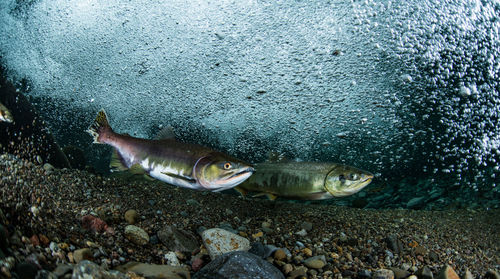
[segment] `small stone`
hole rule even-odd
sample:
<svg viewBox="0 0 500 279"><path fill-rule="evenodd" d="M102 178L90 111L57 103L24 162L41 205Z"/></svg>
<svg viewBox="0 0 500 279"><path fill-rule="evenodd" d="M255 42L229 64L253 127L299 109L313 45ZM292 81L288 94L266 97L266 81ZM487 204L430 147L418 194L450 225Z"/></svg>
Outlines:
<svg viewBox="0 0 500 279"><path fill-rule="evenodd" d="M200 203L197 201L193 199L190 199L186 200L187 205L194 206L200 206Z"/></svg>
<svg viewBox="0 0 500 279"><path fill-rule="evenodd" d="M307 231L304 229L301 230L295 233L296 234L303 237L307 235Z"/></svg>
<svg viewBox="0 0 500 279"><path fill-rule="evenodd" d="M403 246L397 235L389 235L385 240L387 244L387 247L393 251L393 252L398 253L398 254L403 252Z"/></svg>
<svg viewBox="0 0 500 279"><path fill-rule="evenodd" d="M302 251L307 257L311 257L312 255L312 250L308 248L304 248Z"/></svg>
<svg viewBox="0 0 500 279"><path fill-rule="evenodd" d="M391 267L390 270L392 270L396 279L402 279L408 277L411 273L402 269L396 268Z"/></svg>
<svg viewBox="0 0 500 279"><path fill-rule="evenodd" d="M324 267L326 263L322 260L316 257L311 257L313 258L309 258L304 261L304 265L310 268L319 269L323 268Z"/></svg>
<svg viewBox="0 0 500 279"><path fill-rule="evenodd" d="M279 249L274 252L274 259L279 261L283 261L286 257L286 254L284 250L283 249Z"/></svg>
<svg viewBox="0 0 500 279"><path fill-rule="evenodd" d="M84 260L91 260L93 259L93 255L91 250L89 249L91 248L84 248L76 250L75 250L73 254L73 258L76 264Z"/></svg>
<svg viewBox="0 0 500 279"><path fill-rule="evenodd" d="M420 255L424 256L427 255L428 252L427 249L422 246L418 246L414 248L414 251L416 255Z"/></svg>
<svg viewBox="0 0 500 279"><path fill-rule="evenodd" d="M254 238L255 239L263 236L263 232L261 231L258 232L254 234L252 234L252 238Z"/></svg>
<svg viewBox="0 0 500 279"><path fill-rule="evenodd" d="M417 209L422 207L425 199L425 197L416 197L407 202L407 208Z"/></svg>
<svg viewBox="0 0 500 279"><path fill-rule="evenodd" d="M436 277L436 279L460 279L456 272L455 272L451 266L447 265L443 268L442 268Z"/></svg>
<svg viewBox="0 0 500 279"><path fill-rule="evenodd" d="M411 275L407 278L410 279L417 279L419 278L415 275Z"/></svg>
<svg viewBox="0 0 500 279"><path fill-rule="evenodd" d="M61 278L62 277L66 274L68 274L72 272L73 271L73 267L71 265L59 263L56 268L53 272L53 274L57 276L57 278Z"/></svg>
<svg viewBox="0 0 500 279"><path fill-rule="evenodd" d="M433 251L430 251L429 254L429 259L434 262L438 262L439 261L439 257L438 254Z"/></svg>
<svg viewBox="0 0 500 279"><path fill-rule="evenodd" d="M372 277L372 273L368 270L364 269L358 272L358 277L361 278L370 278Z"/></svg>
<svg viewBox="0 0 500 279"><path fill-rule="evenodd" d="M180 263L175 253L176 252L170 252L166 254L165 255L164 257L167 261L168 265L173 266L180 266Z"/></svg>
<svg viewBox="0 0 500 279"><path fill-rule="evenodd" d="M290 264L285 264L282 269L283 273L286 275L287 275L293 270L293 266Z"/></svg>
<svg viewBox="0 0 500 279"><path fill-rule="evenodd" d="M499 273L493 270L488 270L484 276L484 279L500 279L500 277Z"/></svg>
<svg viewBox="0 0 500 279"><path fill-rule="evenodd" d="M139 216L136 210L132 209L125 211L124 219L125 219L127 223L132 225L136 224L139 219Z"/></svg>
<svg viewBox="0 0 500 279"><path fill-rule="evenodd" d="M111 233L110 229L106 223L101 219L95 216L91 215L86 215L82 217L82 227L87 230L100 233L106 231Z"/></svg>
<svg viewBox="0 0 500 279"><path fill-rule="evenodd" d="M384 269L380 269L376 271L375 271L372 278L375 279L394 279L394 274L392 270Z"/></svg>
<svg viewBox="0 0 500 279"><path fill-rule="evenodd" d="M125 236L132 242L138 245L146 245L149 241L149 235L142 229L136 226L132 225L129 225L125 227Z"/></svg>
<svg viewBox="0 0 500 279"><path fill-rule="evenodd" d="M202 257L197 256L192 260L192 264L191 266L193 271L196 272L200 270L205 264L205 263L202 258Z"/></svg>
<svg viewBox="0 0 500 279"><path fill-rule="evenodd" d="M307 268L305 267L300 267L290 272L288 275L289 278L302 278L306 276Z"/></svg>
<svg viewBox="0 0 500 279"><path fill-rule="evenodd" d="M46 162L43 166L43 168L46 172L48 174L52 173L55 169L51 164L47 163Z"/></svg>
<svg viewBox="0 0 500 279"><path fill-rule="evenodd" d="M309 231L312 230L312 223L305 221L301 224L301 228L305 230L305 231Z"/></svg>
<svg viewBox="0 0 500 279"><path fill-rule="evenodd" d="M433 274L430 269L426 266L425 266L421 268L414 274L420 279L433 279Z"/></svg>
<svg viewBox="0 0 500 279"><path fill-rule="evenodd" d="M474 279L472 274L468 268L467 267L464 275L464 278L462 279Z"/></svg>

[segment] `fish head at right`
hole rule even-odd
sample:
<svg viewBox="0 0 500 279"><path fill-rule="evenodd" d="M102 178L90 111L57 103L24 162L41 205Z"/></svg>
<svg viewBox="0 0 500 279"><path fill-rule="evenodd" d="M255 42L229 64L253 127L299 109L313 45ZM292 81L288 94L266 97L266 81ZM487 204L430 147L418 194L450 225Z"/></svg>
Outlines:
<svg viewBox="0 0 500 279"><path fill-rule="evenodd" d="M339 165L332 168L325 178L325 182L324 187L329 193L335 197L343 197L351 195L357 193L369 184L370 184L374 176L370 173L350 166L343 165Z"/></svg>
<svg viewBox="0 0 500 279"><path fill-rule="evenodd" d="M200 158L194 167L194 176L198 183L207 190L214 191L219 191L232 188L238 185L250 177L254 173L254 168L247 163L219 152L213 152L206 156Z"/></svg>

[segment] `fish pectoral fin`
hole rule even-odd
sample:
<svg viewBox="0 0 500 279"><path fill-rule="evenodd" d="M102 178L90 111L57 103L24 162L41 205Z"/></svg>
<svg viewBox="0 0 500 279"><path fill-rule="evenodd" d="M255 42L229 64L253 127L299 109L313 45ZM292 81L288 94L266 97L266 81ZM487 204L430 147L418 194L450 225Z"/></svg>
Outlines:
<svg viewBox="0 0 500 279"><path fill-rule="evenodd" d="M129 170L132 174L141 175L146 174L146 172L143 167L139 164L138 163L133 165L129 168Z"/></svg>
<svg viewBox="0 0 500 279"><path fill-rule="evenodd" d="M144 174L144 178L149 181L154 181L155 179L149 175L148 174Z"/></svg>
<svg viewBox="0 0 500 279"><path fill-rule="evenodd" d="M276 200L276 199L278 196L271 193L266 193L262 192L264 193L259 193L252 196L252 197L256 197L265 196L270 200Z"/></svg>
<svg viewBox="0 0 500 279"><path fill-rule="evenodd" d="M113 171L125 171L128 169L123 162L124 162L123 158L121 156L117 151L115 148L112 154L111 159L109 166L112 172Z"/></svg>
<svg viewBox="0 0 500 279"><path fill-rule="evenodd" d="M196 180L193 178L180 175L172 173L166 172L160 172L163 174L171 177L176 179L180 179L190 183L196 183Z"/></svg>
<svg viewBox="0 0 500 279"><path fill-rule="evenodd" d="M248 193L249 192L245 189L239 186L237 186L232 189L236 190L242 197L245 197Z"/></svg>

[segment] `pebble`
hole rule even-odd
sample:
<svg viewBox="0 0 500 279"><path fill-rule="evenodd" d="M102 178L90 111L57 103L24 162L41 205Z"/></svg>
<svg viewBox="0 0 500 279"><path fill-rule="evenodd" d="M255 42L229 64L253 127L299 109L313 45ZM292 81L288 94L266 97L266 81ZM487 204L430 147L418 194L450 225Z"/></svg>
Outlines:
<svg viewBox="0 0 500 279"><path fill-rule="evenodd" d="M214 228L203 231L201 234L201 236L205 246L212 260L217 256L228 252L235 251L247 251L251 248L249 240L245 238L231 232L218 228Z"/></svg>
<svg viewBox="0 0 500 279"><path fill-rule="evenodd" d="M282 269L283 273L286 275L287 275L293 270L293 266L290 264L285 264Z"/></svg>
<svg viewBox="0 0 500 279"><path fill-rule="evenodd" d="M307 235L307 231L304 229L301 230L295 233L296 234L303 237Z"/></svg>
<svg viewBox="0 0 500 279"><path fill-rule="evenodd" d="M462 279L474 279L473 275L472 274L468 268L467 267L464 275L464 278Z"/></svg>
<svg viewBox="0 0 500 279"><path fill-rule="evenodd" d="M124 219L125 219L127 223L132 225L136 224L139 219L139 216L136 210L132 209L128 210L127 210L124 215Z"/></svg>
<svg viewBox="0 0 500 279"><path fill-rule="evenodd" d="M421 279L433 279L433 274L430 269L426 266L425 266L416 271L416 275Z"/></svg>
<svg viewBox="0 0 500 279"><path fill-rule="evenodd" d="M325 265L326 264L324 260L323 260L318 257L312 257L310 258L309 258L304 261L304 265L305 265L310 268L319 269L323 268Z"/></svg>
<svg viewBox="0 0 500 279"><path fill-rule="evenodd" d="M149 241L149 235L142 229L136 226L132 225L129 225L125 227L125 236L132 242L138 245L144 245L148 243Z"/></svg>
<svg viewBox="0 0 500 279"><path fill-rule="evenodd" d="M304 248L302 251L307 257L311 257L312 255L312 250L308 248Z"/></svg>
<svg viewBox="0 0 500 279"><path fill-rule="evenodd" d="M384 269L380 269L375 271L372 278L375 279L394 279L394 274L392 270Z"/></svg>
<svg viewBox="0 0 500 279"><path fill-rule="evenodd" d="M442 268L436 277L436 279L460 279L456 272L455 272L451 266L447 265L446 266Z"/></svg>
<svg viewBox="0 0 500 279"><path fill-rule="evenodd" d="M391 267L390 270L392 270L396 279L402 279L408 277L411 273L402 269L396 268Z"/></svg>
<svg viewBox="0 0 500 279"><path fill-rule="evenodd" d="M301 228L305 230L305 231L309 231L312 230L312 223L305 221L301 224Z"/></svg>
<svg viewBox="0 0 500 279"><path fill-rule="evenodd" d="M83 248L81 249L75 250L73 253L73 258L76 263L78 263L84 260L92 260L93 257L92 252L90 248Z"/></svg>
<svg viewBox="0 0 500 279"><path fill-rule="evenodd" d="M274 259L279 261L283 261L286 257L286 254L284 250L283 249L279 249L274 252Z"/></svg>
<svg viewBox="0 0 500 279"><path fill-rule="evenodd" d="M175 252L168 252L164 257L167 261L168 265L173 266L180 266L180 263Z"/></svg>

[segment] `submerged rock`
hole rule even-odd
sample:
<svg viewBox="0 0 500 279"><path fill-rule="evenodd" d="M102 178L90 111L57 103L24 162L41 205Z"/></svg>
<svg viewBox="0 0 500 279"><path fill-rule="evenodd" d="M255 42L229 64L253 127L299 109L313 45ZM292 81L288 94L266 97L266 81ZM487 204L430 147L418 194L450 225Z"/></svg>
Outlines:
<svg viewBox="0 0 500 279"><path fill-rule="evenodd" d="M443 268L442 268L436 277L436 279L460 279L460 278L456 272L455 272L451 266L447 265Z"/></svg>
<svg viewBox="0 0 500 279"><path fill-rule="evenodd" d="M208 251L211 258L213 259L218 256L228 252L237 251L247 251L251 248L249 240L245 238L235 234L219 228L204 230L201 234L204 244Z"/></svg>
<svg viewBox="0 0 500 279"><path fill-rule="evenodd" d="M132 242L138 245L144 245L148 243L149 241L149 235L142 229L136 226L132 225L129 225L125 227L125 236Z"/></svg>
<svg viewBox="0 0 500 279"><path fill-rule="evenodd" d="M101 267L94 263L86 260L84 260L74 267L71 279L82 279L95 278L118 279L128 279L129 277L122 273L117 271L107 271Z"/></svg>
<svg viewBox="0 0 500 279"><path fill-rule="evenodd" d="M180 279L189 279L190 275L189 271L184 267L165 265L148 264L135 262L130 262L126 264L118 267L117 266L116 270L126 273L130 271L135 273L146 278L157 278Z"/></svg>
<svg viewBox="0 0 500 279"><path fill-rule="evenodd" d="M241 279L278 279L285 278L283 274L278 269L268 262L251 253L243 251L237 251L220 255L204 267L198 272L194 274L193 279L232 279L236 278Z"/></svg>
<svg viewBox="0 0 500 279"><path fill-rule="evenodd" d="M186 252L191 253L198 249L199 245L198 241L195 236L190 233L183 230L178 229L172 226L167 226L160 230L157 234L158 238L169 250L174 251Z"/></svg>

